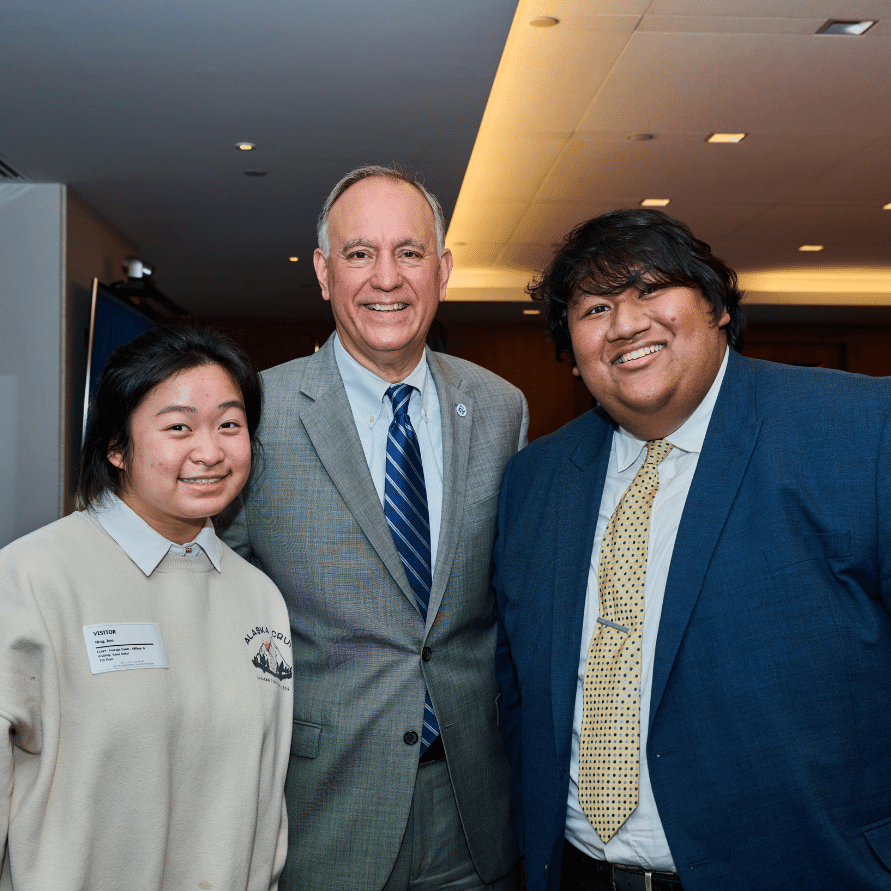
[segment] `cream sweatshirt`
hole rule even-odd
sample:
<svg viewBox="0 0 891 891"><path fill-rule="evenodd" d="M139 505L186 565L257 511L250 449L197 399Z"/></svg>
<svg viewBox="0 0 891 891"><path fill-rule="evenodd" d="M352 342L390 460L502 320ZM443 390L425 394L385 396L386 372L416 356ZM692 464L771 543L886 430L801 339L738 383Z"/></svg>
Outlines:
<svg viewBox="0 0 891 891"><path fill-rule="evenodd" d="M168 554L147 578L89 512L76 513L16 541L0 552L0 830L4 848L1 891L155 891L265 891L276 888L286 854L287 822L283 792L292 723L291 655L288 613L279 592L268 578L223 545L219 573L203 553L187 557Z"/></svg>

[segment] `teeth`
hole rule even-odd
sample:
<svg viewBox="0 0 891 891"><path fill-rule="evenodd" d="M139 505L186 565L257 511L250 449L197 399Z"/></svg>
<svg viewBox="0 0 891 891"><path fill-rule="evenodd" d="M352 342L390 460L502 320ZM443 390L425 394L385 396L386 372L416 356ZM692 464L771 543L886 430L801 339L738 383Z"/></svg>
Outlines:
<svg viewBox="0 0 891 891"><path fill-rule="evenodd" d="M624 354L618 359L616 360L616 364L621 364L662 350L664 345L654 345L652 346L643 348Z"/></svg>
<svg viewBox="0 0 891 891"><path fill-rule="evenodd" d="M187 483L202 484L209 484L219 482L223 477L217 477L215 478L182 478L182 481Z"/></svg>
<svg viewBox="0 0 891 891"><path fill-rule="evenodd" d="M408 305L404 303L397 303L393 304L367 304L366 307L372 310L385 312L402 310Z"/></svg>

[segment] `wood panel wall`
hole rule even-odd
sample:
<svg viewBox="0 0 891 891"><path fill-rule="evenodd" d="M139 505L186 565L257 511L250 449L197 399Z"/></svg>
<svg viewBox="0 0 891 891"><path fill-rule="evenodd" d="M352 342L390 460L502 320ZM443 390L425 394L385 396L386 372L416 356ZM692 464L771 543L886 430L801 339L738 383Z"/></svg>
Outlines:
<svg viewBox="0 0 891 891"><path fill-rule="evenodd" d="M567 360L556 363L553 346L540 323L530 324L448 324L448 352L486 367L519 387L525 393L530 409L530 440L554 431L591 407L593 401L581 381L571 374L572 366ZM829 367L876 376L891 375L891 326L840 326L751 324L746 332L743 355L798 365ZM216 323L240 343L261 370L302 355L308 355L329 336L334 327L331 320L304 321L289 319L235 319Z"/></svg>
<svg viewBox="0 0 891 891"><path fill-rule="evenodd" d="M791 364L834 368L874 376L891 376L891 325L862 326L750 324L745 333L743 355Z"/></svg>

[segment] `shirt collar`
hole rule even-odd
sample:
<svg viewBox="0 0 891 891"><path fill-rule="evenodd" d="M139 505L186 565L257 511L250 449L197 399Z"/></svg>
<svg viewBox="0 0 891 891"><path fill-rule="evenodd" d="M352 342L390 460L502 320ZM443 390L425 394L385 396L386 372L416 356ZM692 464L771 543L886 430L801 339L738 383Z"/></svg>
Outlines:
<svg viewBox="0 0 891 891"><path fill-rule="evenodd" d="M689 453L697 453L701 451L710 420L728 364L729 348L726 348L720 368L708 392L689 418L675 431L665 438L676 448ZM626 470L636 462L647 443L637 438L620 426L615 435L617 465L619 472Z"/></svg>
<svg viewBox="0 0 891 891"><path fill-rule="evenodd" d="M203 551L218 572L221 568L221 550L212 523L209 518L194 540L184 545L178 545L168 540L150 526L117 496L107 491L101 501L90 508L91 513L105 530L127 554L146 576L150 576L169 551L179 556L187 553L186 548L197 546Z"/></svg>
<svg viewBox="0 0 891 891"><path fill-rule="evenodd" d="M360 419L372 426L381 413L381 409L384 399L389 406L390 401L386 396L386 392L392 384L382 379L359 363L346 349L335 333L334 344L334 352L338 368L356 418ZM423 417L427 418L427 400L429 396L427 388L428 369L426 347L419 363L401 383L406 383L416 388L421 393L421 407Z"/></svg>

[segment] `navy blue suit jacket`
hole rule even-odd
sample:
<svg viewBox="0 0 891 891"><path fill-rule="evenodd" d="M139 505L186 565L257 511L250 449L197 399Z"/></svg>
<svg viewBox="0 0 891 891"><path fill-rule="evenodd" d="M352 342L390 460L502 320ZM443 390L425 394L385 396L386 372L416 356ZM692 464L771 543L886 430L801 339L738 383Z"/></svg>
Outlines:
<svg viewBox="0 0 891 891"><path fill-rule="evenodd" d="M756 889L891 889L891 381L816 369L802 369L746 359L732 351L678 530L666 587L656 648L647 754L655 800L685 891L752 891ZM507 467L501 492L494 579L501 626L498 669L502 693L502 728L512 760L513 809L530 891L558 888L569 778L570 743L588 570L613 431L610 421L594 410L517 454Z"/></svg>

